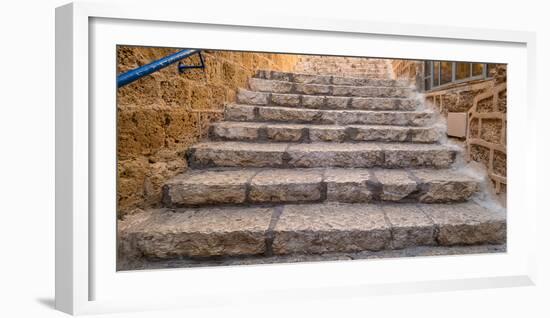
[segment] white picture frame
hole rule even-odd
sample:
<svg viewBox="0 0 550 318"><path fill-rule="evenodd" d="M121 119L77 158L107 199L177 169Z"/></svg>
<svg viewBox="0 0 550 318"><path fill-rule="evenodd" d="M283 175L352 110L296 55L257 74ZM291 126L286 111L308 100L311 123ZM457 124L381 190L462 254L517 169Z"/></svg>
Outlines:
<svg viewBox="0 0 550 318"><path fill-rule="evenodd" d="M56 309L73 314L82 314L165 308L179 308L252 302L260 303L429 291L440 291L534 285L536 218L535 193L524 190L528 184L537 184L536 167L526 161L535 154L536 110L534 100L535 64L535 34L531 32L475 29L361 21L320 19L302 19L278 16L218 15L202 12L186 12L184 3L173 7L117 6L116 2L108 4L72 3L56 9ZM422 59L485 61L508 63L509 134L508 147L508 251L502 254L430 257L344 262L331 262L128 272L117 273L114 265L116 244L116 215L113 211L115 163L115 104L111 104L116 96L115 44L249 50ZM326 39L339 45L324 46ZM178 36L184 28L188 39ZM431 50L421 49L428 44L432 44ZM136 290L146 285L149 291ZM157 286L166 287L160 293ZM95 235L99 231L106 235Z"/></svg>

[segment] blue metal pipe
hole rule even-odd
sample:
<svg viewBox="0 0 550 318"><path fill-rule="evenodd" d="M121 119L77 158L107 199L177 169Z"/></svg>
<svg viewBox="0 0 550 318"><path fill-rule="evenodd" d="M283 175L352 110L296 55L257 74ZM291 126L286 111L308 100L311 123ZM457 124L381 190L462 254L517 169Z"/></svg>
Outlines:
<svg viewBox="0 0 550 318"><path fill-rule="evenodd" d="M152 73L168 66L187 57L191 56L200 52L200 50L196 49L185 49L180 51L145 65L121 74L117 76L117 88L118 88L133 82L142 77L148 75Z"/></svg>

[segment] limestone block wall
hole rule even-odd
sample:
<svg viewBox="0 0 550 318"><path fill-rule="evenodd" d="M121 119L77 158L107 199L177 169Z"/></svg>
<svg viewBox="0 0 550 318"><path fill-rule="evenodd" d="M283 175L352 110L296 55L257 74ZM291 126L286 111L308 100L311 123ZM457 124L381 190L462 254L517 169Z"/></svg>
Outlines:
<svg viewBox="0 0 550 318"><path fill-rule="evenodd" d="M330 75L335 75L357 77L379 77L386 78L389 74L390 68L387 60L362 57L350 57L328 56L304 55L300 57L296 67L296 72L309 74Z"/></svg>
<svg viewBox="0 0 550 318"><path fill-rule="evenodd" d="M210 122L221 118L224 103L236 101L236 88L247 86L247 81L257 70L266 69L285 71L293 71L299 57L295 55L207 50L203 52L206 65L206 70L192 70L180 75L175 64L117 90L117 164L118 171L117 194L119 217L136 209L156 205L161 199L161 188L165 181L186 169L184 154L188 147L204 135ZM118 46L117 51L117 74L143 65L177 51L179 49L127 46ZM198 63L198 55L190 59L185 59L185 63Z"/></svg>
<svg viewBox="0 0 550 318"><path fill-rule="evenodd" d="M444 115L450 112L468 112L468 127L465 145L467 159L476 161L485 165L489 176L497 193L506 192L506 116L507 110L506 87L506 65L498 64L492 65L489 78L482 80L478 80L448 85L441 89L435 89L426 93L426 99L433 104L440 113ZM423 72L423 61L401 60L393 60L392 64L393 72L397 78L408 78L412 80Z"/></svg>

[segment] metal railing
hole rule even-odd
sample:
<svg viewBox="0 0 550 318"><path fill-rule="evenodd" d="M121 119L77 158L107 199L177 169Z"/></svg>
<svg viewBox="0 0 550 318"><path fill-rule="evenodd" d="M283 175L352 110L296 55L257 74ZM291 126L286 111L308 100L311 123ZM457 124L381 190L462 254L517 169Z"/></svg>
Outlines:
<svg viewBox="0 0 550 318"><path fill-rule="evenodd" d="M178 67L178 71L181 73L188 69L197 68L204 68L205 66L201 51L198 49L184 49L180 51L132 70L128 71L117 76L117 88L127 85L145 76L149 75L174 63L179 62ZM200 65L185 65L180 61L195 54L199 54L200 61Z"/></svg>

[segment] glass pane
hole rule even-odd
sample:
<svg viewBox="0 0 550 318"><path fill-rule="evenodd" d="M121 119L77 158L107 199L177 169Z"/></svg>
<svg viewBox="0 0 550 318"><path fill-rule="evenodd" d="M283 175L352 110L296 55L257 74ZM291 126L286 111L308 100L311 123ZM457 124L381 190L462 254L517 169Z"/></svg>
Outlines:
<svg viewBox="0 0 550 318"><path fill-rule="evenodd" d="M471 63L456 63L456 80L460 80L465 79L470 77L470 67Z"/></svg>
<svg viewBox="0 0 550 318"><path fill-rule="evenodd" d="M434 63L433 84L435 86L439 86L439 70L440 62L434 62Z"/></svg>
<svg viewBox="0 0 550 318"><path fill-rule="evenodd" d="M483 64L479 63L474 63L472 66L472 76L478 76L482 75L483 71Z"/></svg>
<svg viewBox="0 0 550 318"><path fill-rule="evenodd" d="M441 62L440 82L441 85L448 83L452 81L452 62Z"/></svg>

